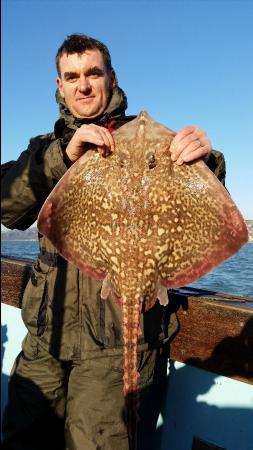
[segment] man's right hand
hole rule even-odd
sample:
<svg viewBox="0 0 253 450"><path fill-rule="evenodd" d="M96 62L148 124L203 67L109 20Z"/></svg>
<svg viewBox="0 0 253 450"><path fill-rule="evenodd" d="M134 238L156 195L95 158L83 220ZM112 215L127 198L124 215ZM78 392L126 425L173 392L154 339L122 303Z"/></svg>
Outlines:
<svg viewBox="0 0 253 450"><path fill-rule="evenodd" d="M78 128L70 141L66 149L66 154L69 160L73 163L76 161L86 152L88 148L87 143L91 144L96 145L98 150L101 155L105 157L109 154L114 151L115 146L113 138L110 132L106 128L93 124L85 124Z"/></svg>

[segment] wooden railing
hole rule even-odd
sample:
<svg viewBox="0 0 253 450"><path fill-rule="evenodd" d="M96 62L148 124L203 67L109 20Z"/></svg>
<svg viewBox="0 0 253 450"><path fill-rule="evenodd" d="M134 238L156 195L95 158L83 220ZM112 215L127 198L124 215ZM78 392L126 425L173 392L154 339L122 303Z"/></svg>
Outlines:
<svg viewBox="0 0 253 450"><path fill-rule="evenodd" d="M171 312L176 312L181 327L170 343L170 358L185 363L248 383L253 384L253 298L243 297L185 287L181 289L169 290L170 308ZM1 268L2 275L1 292L2 290L1 301L15 307L21 307L23 291L31 273L33 261L8 257L1 257Z"/></svg>

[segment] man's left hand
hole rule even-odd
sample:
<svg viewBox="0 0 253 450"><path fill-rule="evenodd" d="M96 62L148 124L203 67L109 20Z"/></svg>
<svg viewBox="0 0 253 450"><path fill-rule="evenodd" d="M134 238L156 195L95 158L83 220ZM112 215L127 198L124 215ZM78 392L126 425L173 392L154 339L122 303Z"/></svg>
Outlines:
<svg viewBox="0 0 253 450"><path fill-rule="evenodd" d="M185 162L191 162L198 159L202 159L206 162L208 159L212 149L211 143L205 132L199 128L195 126L189 126L183 128L177 133L172 142L170 148L172 161L179 165L183 164Z"/></svg>

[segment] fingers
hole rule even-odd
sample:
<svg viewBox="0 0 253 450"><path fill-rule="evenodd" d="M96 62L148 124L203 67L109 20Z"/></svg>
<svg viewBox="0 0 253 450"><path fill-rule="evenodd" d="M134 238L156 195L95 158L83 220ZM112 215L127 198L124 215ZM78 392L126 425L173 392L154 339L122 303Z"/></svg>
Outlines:
<svg viewBox="0 0 253 450"><path fill-rule="evenodd" d="M172 142L172 145L176 147L183 138L190 135L191 134L195 131L197 127L195 126L189 126L182 128L176 135Z"/></svg>
<svg viewBox="0 0 253 450"><path fill-rule="evenodd" d="M87 143L95 145L102 156L106 156L115 150L115 144L113 138L111 134L108 130L103 127L93 124L85 124L79 127L72 138L69 143L66 149L66 153L70 161L74 162L84 154L87 149Z"/></svg>
<svg viewBox="0 0 253 450"><path fill-rule="evenodd" d="M98 151L101 155L105 157L109 155L110 153L114 151L115 147L115 144L112 136L110 132L105 128L101 127L96 127L100 129L98 130L97 130L100 135L101 141L103 143L99 144L98 145Z"/></svg>
<svg viewBox="0 0 253 450"><path fill-rule="evenodd" d="M83 142L86 143L88 142L111 150L112 152L114 149L114 141L112 136L110 132L105 128L94 124L89 124L91 125L83 125L80 127L80 131Z"/></svg>
<svg viewBox="0 0 253 450"><path fill-rule="evenodd" d="M190 162L199 159L207 159L210 153L209 146L203 146L205 147L200 147L194 151L189 152L189 153L184 155L181 157L182 161L182 163L185 162Z"/></svg>
<svg viewBox="0 0 253 450"><path fill-rule="evenodd" d="M195 126L186 127L179 131L173 140L170 148L172 161L176 162L179 166L185 162L190 162L202 158L205 160L207 159L212 149L211 143L205 132L199 128Z"/></svg>

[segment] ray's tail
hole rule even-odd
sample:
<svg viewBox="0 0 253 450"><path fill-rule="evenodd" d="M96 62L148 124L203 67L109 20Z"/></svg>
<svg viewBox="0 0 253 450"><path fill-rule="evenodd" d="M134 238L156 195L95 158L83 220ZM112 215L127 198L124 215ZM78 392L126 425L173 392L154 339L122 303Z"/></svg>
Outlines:
<svg viewBox="0 0 253 450"><path fill-rule="evenodd" d="M125 408L126 420L128 428L130 450L136 450L137 446L137 427L138 419L139 397L138 381L139 375L137 368L137 344L139 332L140 318L140 302L131 302L123 300L123 326L124 348L124 375L123 380L124 384Z"/></svg>

